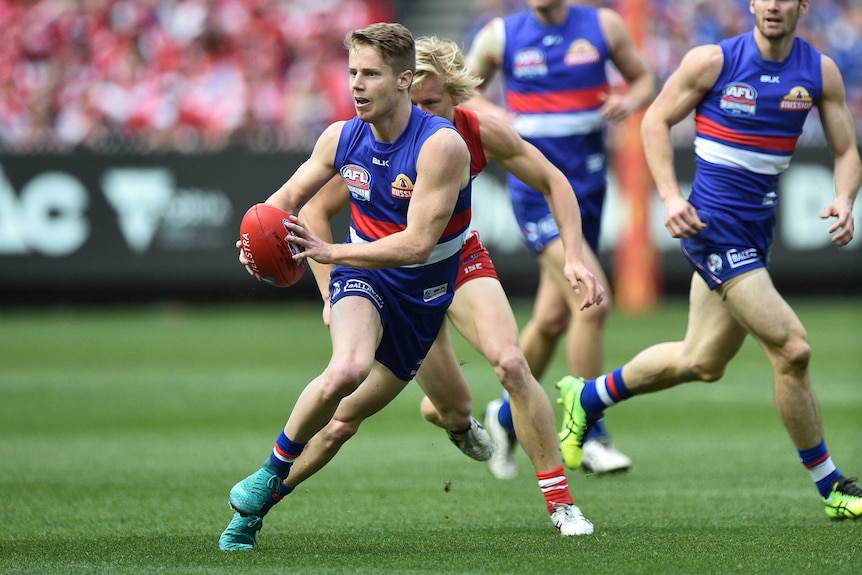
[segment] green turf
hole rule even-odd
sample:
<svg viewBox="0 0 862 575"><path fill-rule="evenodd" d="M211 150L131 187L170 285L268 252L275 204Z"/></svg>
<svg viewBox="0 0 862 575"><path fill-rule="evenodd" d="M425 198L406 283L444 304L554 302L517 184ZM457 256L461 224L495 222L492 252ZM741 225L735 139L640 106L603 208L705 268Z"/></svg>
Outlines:
<svg viewBox="0 0 862 575"><path fill-rule="evenodd" d="M412 384L394 403L368 422L332 463L268 515L256 551L220 553L216 539L232 515L226 504L229 487L261 463L303 385L323 368L330 348L317 306L266 306L0 311L0 573L196 574L627 573L859 573L862 568L862 522L830 522L772 407L770 367L754 342L747 342L720 383L688 385L619 405L606 419L617 443L636 463L627 475L599 478L568 473L576 501L597 526L593 537L561 538L551 526L525 456L518 451L519 477L510 483L493 480L484 465L465 458L417 414L420 394ZM862 300L818 301L792 301L807 325L814 352L811 371L833 459L850 476L862 472ZM608 328L608 367L616 366L647 344L683 336L685 307L671 300L653 314L635 318L612 315ZM457 337L457 349L474 392L477 411L500 391L489 367ZM565 369L559 356L544 384L548 391ZM522 322L529 308L516 306Z"/></svg>

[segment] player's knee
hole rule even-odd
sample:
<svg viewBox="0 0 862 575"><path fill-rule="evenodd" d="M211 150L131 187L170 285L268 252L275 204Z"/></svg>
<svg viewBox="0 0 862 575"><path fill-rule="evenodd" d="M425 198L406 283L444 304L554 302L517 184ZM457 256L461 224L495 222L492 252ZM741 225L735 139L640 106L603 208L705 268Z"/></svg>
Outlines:
<svg viewBox="0 0 862 575"><path fill-rule="evenodd" d="M712 383L721 379L724 375L726 366L726 362L710 361L704 361L694 362L690 364L689 370L692 376L691 380L701 381L707 383Z"/></svg>
<svg viewBox="0 0 862 575"><path fill-rule="evenodd" d="M327 448L338 447L342 445L357 433L360 422L350 422L335 420L331 420L319 434Z"/></svg>
<svg viewBox="0 0 862 575"><path fill-rule="evenodd" d="M809 365L811 354L810 344L804 337L790 338L782 348L780 354L783 370L787 372L801 372L807 370Z"/></svg>
<svg viewBox="0 0 862 575"><path fill-rule="evenodd" d="M360 363L351 361L338 361L330 364L327 368L321 389L324 400L344 397L355 391L368 375L370 371L370 367Z"/></svg>
<svg viewBox="0 0 862 575"><path fill-rule="evenodd" d="M536 330L548 337L558 337L565 333L568 328L570 317L567 313L548 315L547 316L537 317L532 320Z"/></svg>
<svg viewBox="0 0 862 575"><path fill-rule="evenodd" d="M527 383L527 379L526 374L529 369L525 357L516 344L500 352L496 360L492 362L496 375L506 390L511 394L518 394L523 393L523 389Z"/></svg>

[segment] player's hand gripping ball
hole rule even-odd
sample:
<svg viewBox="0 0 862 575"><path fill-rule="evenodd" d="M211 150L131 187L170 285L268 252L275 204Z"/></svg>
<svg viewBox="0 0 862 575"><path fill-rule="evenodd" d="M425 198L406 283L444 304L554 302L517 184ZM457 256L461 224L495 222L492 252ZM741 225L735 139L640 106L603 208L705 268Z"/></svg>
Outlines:
<svg viewBox="0 0 862 575"><path fill-rule="evenodd" d="M295 284L302 276L306 266L304 260L296 261L292 256L300 250L288 240L293 234L286 227L288 215L285 211L267 203L258 203L248 210L241 221L240 230L241 250L249 262L248 266L258 279L276 287L288 287Z"/></svg>

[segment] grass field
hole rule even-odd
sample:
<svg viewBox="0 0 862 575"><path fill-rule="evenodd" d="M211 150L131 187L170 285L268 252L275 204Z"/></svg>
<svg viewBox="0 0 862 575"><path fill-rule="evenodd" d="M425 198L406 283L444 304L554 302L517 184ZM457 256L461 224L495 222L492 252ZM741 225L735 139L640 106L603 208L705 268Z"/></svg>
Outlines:
<svg viewBox="0 0 862 575"><path fill-rule="evenodd" d="M675 573L859 573L862 569L862 522L830 522L773 409L770 367L755 343L748 341L719 384L691 384L619 405L606 419L618 445L636 461L628 475L600 478L568 473L576 501L597 527L594 536L562 539L552 528L526 457L518 452L519 478L509 482L494 481L483 464L468 460L418 415L419 392L413 384L392 404L370 421L329 466L298 489L268 515L255 552L220 553L216 540L232 515L226 504L229 487L261 464L302 386L322 369L330 349L317 306L167 306L127 309L1 310L0 324L0 573L334 574ZM833 459L847 475L862 475L862 299L833 301L792 301L808 327L813 349L812 374ZM613 315L608 328L608 368L618 365L647 344L683 336L685 306L671 300L650 315L635 318ZM478 410L499 394L499 385L483 359L455 338ZM543 385L548 392L565 370L560 355ZM516 306L521 321L529 308Z"/></svg>

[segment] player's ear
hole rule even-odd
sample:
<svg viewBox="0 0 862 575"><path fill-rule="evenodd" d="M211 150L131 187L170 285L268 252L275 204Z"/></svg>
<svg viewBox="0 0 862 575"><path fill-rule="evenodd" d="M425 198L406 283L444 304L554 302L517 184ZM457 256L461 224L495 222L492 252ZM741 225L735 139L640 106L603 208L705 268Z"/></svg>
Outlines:
<svg viewBox="0 0 862 575"><path fill-rule="evenodd" d="M408 90L412 83L414 74L411 70L406 70L400 74L398 78L398 86L399 90Z"/></svg>

